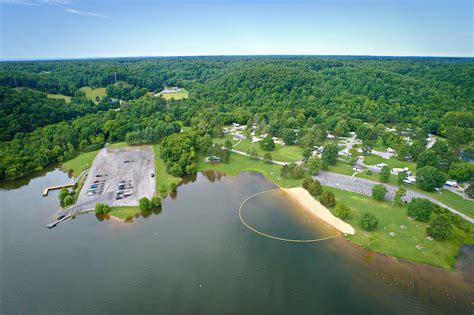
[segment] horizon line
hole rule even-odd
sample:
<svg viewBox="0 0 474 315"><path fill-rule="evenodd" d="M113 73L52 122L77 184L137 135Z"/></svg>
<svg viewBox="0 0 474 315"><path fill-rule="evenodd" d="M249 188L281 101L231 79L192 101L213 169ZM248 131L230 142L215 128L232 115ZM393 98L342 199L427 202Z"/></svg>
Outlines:
<svg viewBox="0 0 474 315"><path fill-rule="evenodd" d="M116 59L163 58L191 58L214 57L350 57L369 57L373 58L377 57L390 58L436 58L441 59L445 58L468 59L474 59L474 56L448 55L385 55L357 54L207 54L197 54L195 55L143 55L133 56L129 55L119 56L97 56L65 57L24 57L0 58L0 62L9 62L32 61L57 61L80 60Z"/></svg>

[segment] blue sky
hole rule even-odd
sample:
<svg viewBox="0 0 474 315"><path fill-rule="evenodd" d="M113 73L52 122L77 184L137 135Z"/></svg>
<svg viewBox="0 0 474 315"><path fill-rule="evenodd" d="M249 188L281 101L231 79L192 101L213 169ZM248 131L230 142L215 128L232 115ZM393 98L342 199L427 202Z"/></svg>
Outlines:
<svg viewBox="0 0 474 315"><path fill-rule="evenodd" d="M355 55L436 56L473 56L474 9L473 0L312 0L166 0L131 1L117 0L0 0L0 58L71 58L94 57L143 56L232 55L263 54Z"/></svg>

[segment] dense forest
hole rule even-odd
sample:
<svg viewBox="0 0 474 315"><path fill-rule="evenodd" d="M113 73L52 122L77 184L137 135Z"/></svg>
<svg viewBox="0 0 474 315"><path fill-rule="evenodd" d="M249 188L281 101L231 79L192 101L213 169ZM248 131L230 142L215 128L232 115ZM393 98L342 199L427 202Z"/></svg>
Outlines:
<svg viewBox="0 0 474 315"><path fill-rule="evenodd" d="M173 174L193 174L194 150L199 150L200 139L207 134L215 136L220 134L222 126L235 122L243 124L255 123L260 131L297 142L304 147L310 147L324 140L328 131L338 135L345 135L350 131L357 131L366 146L370 146L379 138L404 153L401 158L409 157L415 160L427 150L438 156L436 167L445 173L464 153L472 160L472 143L474 131L474 63L472 59L436 58L235 57L191 57L187 58L151 58L18 62L0 62L0 95L1 113L0 142L0 180L20 178L51 163L65 161L82 152L100 148L105 142L156 143L170 135L181 131L181 125L190 126L194 133L187 139L180 139L186 158L174 156L173 150L165 150L165 155ZM161 91L165 86L179 86L190 91L190 98L178 101L168 101L146 94ZM108 95L95 104L78 90L83 86L107 88ZM397 126L400 130L409 128L415 141L408 147L400 139L385 132L385 126ZM425 150L425 143L428 133L446 137L449 147ZM71 103L48 98L46 93L59 93L72 96ZM173 136L163 142L165 149L172 146Z"/></svg>

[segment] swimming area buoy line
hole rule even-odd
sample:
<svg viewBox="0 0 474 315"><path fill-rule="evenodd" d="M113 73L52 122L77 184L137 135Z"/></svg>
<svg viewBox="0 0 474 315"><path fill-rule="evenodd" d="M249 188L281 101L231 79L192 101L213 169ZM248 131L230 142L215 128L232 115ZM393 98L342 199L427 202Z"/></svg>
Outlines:
<svg viewBox="0 0 474 315"><path fill-rule="evenodd" d="M281 190L278 188L276 189L272 189L260 192L253 195L244 200L241 204L238 211L239 217L242 224L250 230L260 235L271 239L288 242L297 243L312 243L327 240L334 238L338 236L338 234L322 238L314 239L292 239L280 237L268 234L260 231L256 229L251 226L243 219L242 214L242 209L247 202L251 199L260 195L271 192Z"/></svg>

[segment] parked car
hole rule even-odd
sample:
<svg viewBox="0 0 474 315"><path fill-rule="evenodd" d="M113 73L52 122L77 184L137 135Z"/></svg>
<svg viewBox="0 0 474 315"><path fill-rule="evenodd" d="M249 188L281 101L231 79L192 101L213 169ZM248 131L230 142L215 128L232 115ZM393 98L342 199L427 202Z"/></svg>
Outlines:
<svg viewBox="0 0 474 315"><path fill-rule="evenodd" d="M57 218L57 220L61 220L67 215L63 214L60 214Z"/></svg>
<svg viewBox="0 0 474 315"><path fill-rule="evenodd" d="M154 173L151 173L151 176L152 178L156 176L155 175Z"/></svg>

